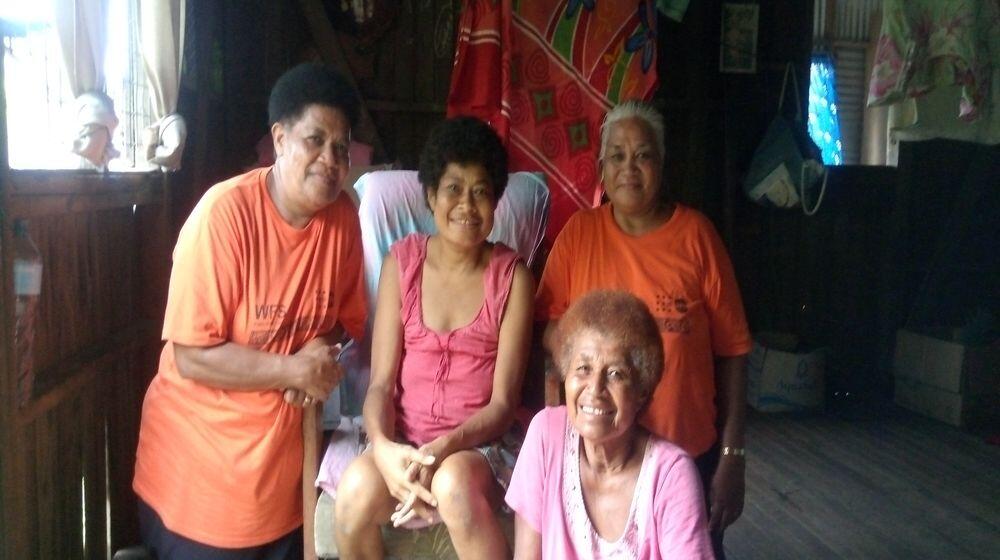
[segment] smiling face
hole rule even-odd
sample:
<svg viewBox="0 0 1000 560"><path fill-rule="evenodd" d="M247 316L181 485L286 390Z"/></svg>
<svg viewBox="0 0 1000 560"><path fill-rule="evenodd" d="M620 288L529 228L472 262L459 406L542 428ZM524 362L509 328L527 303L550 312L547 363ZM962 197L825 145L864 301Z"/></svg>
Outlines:
<svg viewBox="0 0 1000 560"><path fill-rule="evenodd" d="M631 216L639 216L656 211L659 197L662 163L662 158L658 152L653 130L644 120L635 117L619 120L610 126L604 153L601 163L604 187L611 202L616 210Z"/></svg>
<svg viewBox="0 0 1000 560"><path fill-rule="evenodd" d="M564 385L567 409L570 421L583 439L593 443L610 443L620 438L628 437L635 426L636 418L645 400L639 393L636 374L627 357L626 350L619 341L588 327L574 336L564 361L565 373Z"/></svg>
<svg viewBox="0 0 1000 560"><path fill-rule="evenodd" d="M436 188L428 189L427 196L428 204L433 214L439 236L453 243L463 246L477 246L484 242L492 231L496 199L487 171L481 164L462 165L449 162Z"/></svg>
<svg viewBox="0 0 1000 560"><path fill-rule="evenodd" d="M306 107L299 118L291 122L276 122L272 128L276 157L275 167L276 183L276 202L284 217L292 222L307 220L334 201L340 193L349 168L350 123L345 114L338 109L323 105L313 104Z"/></svg>

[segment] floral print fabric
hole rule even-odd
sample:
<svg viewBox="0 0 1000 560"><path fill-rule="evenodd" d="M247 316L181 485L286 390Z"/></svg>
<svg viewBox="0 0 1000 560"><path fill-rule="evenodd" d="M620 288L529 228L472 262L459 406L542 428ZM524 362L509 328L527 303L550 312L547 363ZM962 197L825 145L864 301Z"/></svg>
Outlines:
<svg viewBox="0 0 1000 560"><path fill-rule="evenodd" d="M959 117L964 120L974 120L980 116L980 110L989 100L993 80L1000 79L1000 9L996 0L884 0L883 19L869 86L869 105L886 105L911 97L919 97L937 86L958 85L963 89L959 105Z"/></svg>

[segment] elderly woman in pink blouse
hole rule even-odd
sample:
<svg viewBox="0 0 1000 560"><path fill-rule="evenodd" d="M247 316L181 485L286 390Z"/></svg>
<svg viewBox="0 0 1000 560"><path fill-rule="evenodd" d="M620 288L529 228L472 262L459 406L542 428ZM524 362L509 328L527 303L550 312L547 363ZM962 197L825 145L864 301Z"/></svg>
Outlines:
<svg viewBox="0 0 1000 560"><path fill-rule="evenodd" d="M516 513L515 559L627 558L632 559L687 558L713 558L700 481L693 459L680 448L647 432L636 423L663 371L663 349L657 325L643 302L626 292L594 291L575 302L558 324L552 350L564 383L567 405L543 410L532 420L520 453L505 500Z"/></svg>
<svg viewBox="0 0 1000 560"><path fill-rule="evenodd" d="M510 552L495 513L511 470L497 459L505 454L499 441L511 425L519 400L530 336L533 283L529 272L509 247L486 242L493 226L494 213L507 181L507 157L498 137L485 123L468 117L447 120L433 130L421 156L419 174L438 231L433 235L413 234L394 245L382 266L374 321L371 381L362 413L371 447L346 469L337 488L335 533L341 558L375 558L383 556L380 524L405 525L417 516L429 522L440 519L446 526L459 558L509 558Z"/></svg>

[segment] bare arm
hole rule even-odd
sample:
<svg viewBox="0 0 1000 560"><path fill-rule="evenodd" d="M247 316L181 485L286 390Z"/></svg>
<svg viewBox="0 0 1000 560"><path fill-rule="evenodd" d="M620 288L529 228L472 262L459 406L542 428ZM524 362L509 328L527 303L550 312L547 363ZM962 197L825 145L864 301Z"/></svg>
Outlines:
<svg viewBox="0 0 1000 560"><path fill-rule="evenodd" d="M555 360L556 345L555 334L558 319L553 319L545 322L536 322L535 331L542 334L533 336L535 342L532 350L535 361L529 371L543 371L544 406L559 406L564 400L562 379Z"/></svg>
<svg viewBox="0 0 1000 560"><path fill-rule="evenodd" d="M542 343L545 350L551 358L555 351L554 344L555 346L555 330L559 320L551 320L544 323L544 330L542 336Z"/></svg>
<svg viewBox="0 0 1000 560"><path fill-rule="evenodd" d="M318 400L324 400L342 377L342 370L336 360L337 356L333 346L328 343L330 337L338 336L339 329L326 337L320 337L308 343L294 355L273 354L231 342L209 347L184 346L173 342L176 363L180 376L215 388L244 391L280 390L290 388L299 390Z"/></svg>
<svg viewBox="0 0 1000 560"><path fill-rule="evenodd" d="M393 440L395 425L395 410L393 402L402 348L401 293L399 283L398 263L391 254L385 257L381 270L376 301L372 338L371 377L363 408L365 428L372 443L384 439Z"/></svg>
<svg viewBox="0 0 1000 560"><path fill-rule="evenodd" d="M718 413L721 445L733 447L744 447L744 439L746 408L746 371L747 355L740 355L732 357L717 357L715 367L716 384L718 396Z"/></svg>
<svg viewBox="0 0 1000 560"><path fill-rule="evenodd" d="M519 263L515 270L507 305L501 322L491 401L455 429L422 447L423 451L436 457L440 460L457 451L470 448L498 438L509 428L520 400L521 390L531 341L532 317L533 281L526 267Z"/></svg>
<svg viewBox="0 0 1000 560"><path fill-rule="evenodd" d="M719 441L722 447L744 448L745 417L746 413L746 355L717 358L715 371L718 402ZM720 462L712 481L710 501L709 522L710 528L714 530L723 529L739 518L743 510L745 487L745 457L733 455L725 455L720 458Z"/></svg>
<svg viewBox="0 0 1000 560"><path fill-rule="evenodd" d="M515 516L515 535L514 560L536 560L541 559L541 535L537 532L517 513Z"/></svg>
<svg viewBox="0 0 1000 560"><path fill-rule="evenodd" d="M401 294L399 283L398 263L390 253L385 259L381 268L373 330L371 376L363 410L365 428L372 444L373 458L392 496L401 503L412 495L436 507L436 502L429 490L411 479L411 473L407 471L412 462L431 466L435 458L426 456L411 446L395 443L395 409L393 401L402 349Z"/></svg>

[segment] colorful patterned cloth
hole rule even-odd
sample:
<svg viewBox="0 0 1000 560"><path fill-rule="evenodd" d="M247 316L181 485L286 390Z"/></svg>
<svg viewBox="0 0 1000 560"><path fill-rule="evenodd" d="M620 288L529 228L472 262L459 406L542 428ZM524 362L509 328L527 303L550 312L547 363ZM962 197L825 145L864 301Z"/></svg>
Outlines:
<svg viewBox="0 0 1000 560"><path fill-rule="evenodd" d="M649 99L656 87L656 4L653 0L623 1L597 0L469 0L461 16L456 58L448 102L448 115L471 114L488 121L507 142L512 170L543 171L549 184L552 202L547 234L550 243L576 209L592 206L599 181L597 163L600 141L600 126L606 111L623 99Z"/></svg>
<svg viewBox="0 0 1000 560"><path fill-rule="evenodd" d="M906 98L922 96L936 86L961 85L962 92L958 116L964 120L977 119L984 104L997 103L997 99L989 100L996 89L991 86L1000 76L1000 11L997 0L885 0L881 32L878 42L869 90L869 105L891 104Z"/></svg>

